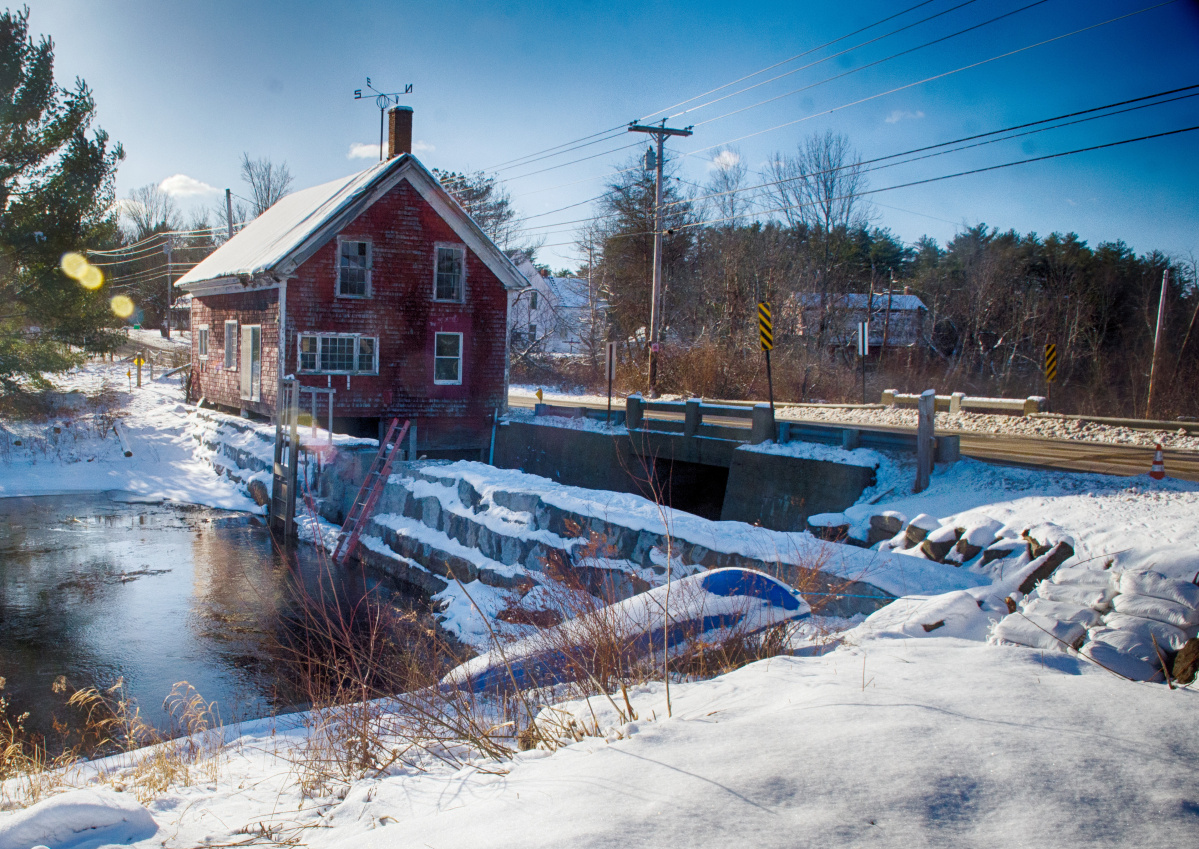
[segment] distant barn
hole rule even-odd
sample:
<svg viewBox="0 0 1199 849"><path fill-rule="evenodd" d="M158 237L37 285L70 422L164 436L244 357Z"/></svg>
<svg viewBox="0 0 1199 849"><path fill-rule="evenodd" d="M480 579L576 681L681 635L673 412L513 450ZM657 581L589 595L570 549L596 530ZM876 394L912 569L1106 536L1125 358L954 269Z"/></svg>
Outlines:
<svg viewBox="0 0 1199 849"><path fill-rule="evenodd" d="M322 409L331 396L336 431L374 437L393 415L414 422L417 451L444 456L469 456L485 447L495 410L505 408L507 393L508 292L528 285L526 279L411 152L411 110L403 106L390 111L390 158L360 173L284 197L176 283L191 294L193 399L245 414L275 415L280 376L295 376L301 385L300 410L307 410L316 395Z"/></svg>
<svg viewBox="0 0 1199 849"><path fill-rule="evenodd" d="M858 325L869 318L871 350L881 350L885 337L887 348L911 348L920 346L925 337L924 324L928 309L917 296L909 294L883 293L873 295L872 308L868 311L869 296L865 294L853 294L825 295L810 293L799 296L798 333L803 336L823 338L826 345L836 347L856 346L858 341Z"/></svg>

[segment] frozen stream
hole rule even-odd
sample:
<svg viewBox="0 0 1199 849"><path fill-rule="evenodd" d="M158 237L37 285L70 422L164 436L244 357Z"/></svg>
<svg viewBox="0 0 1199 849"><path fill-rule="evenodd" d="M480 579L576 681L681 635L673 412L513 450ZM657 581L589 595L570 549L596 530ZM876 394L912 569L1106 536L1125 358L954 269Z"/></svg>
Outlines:
<svg viewBox="0 0 1199 849"><path fill-rule="evenodd" d="M66 698L52 693L54 679L65 675L71 689L87 686L109 687L121 677L146 718L160 727L166 718L161 703L177 682L188 681L206 700L216 700L226 721L262 716L297 702L279 648L304 605L336 597L343 607L360 601L366 593L385 603L406 608L414 603L383 576L357 567L333 572L320 562L311 548L302 546L288 554L276 549L266 528L245 514L171 503L142 503L122 493L0 499L0 677L5 677L10 716L28 709L30 729L49 733L51 718Z"/></svg>

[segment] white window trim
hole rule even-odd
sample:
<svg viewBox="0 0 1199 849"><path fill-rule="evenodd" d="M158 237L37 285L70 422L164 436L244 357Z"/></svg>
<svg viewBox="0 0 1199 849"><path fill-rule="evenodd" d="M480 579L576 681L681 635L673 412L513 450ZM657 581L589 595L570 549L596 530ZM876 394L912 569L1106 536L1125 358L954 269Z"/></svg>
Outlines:
<svg viewBox="0 0 1199 849"><path fill-rule="evenodd" d="M209 324L202 324L197 326L197 344L198 358L202 361L207 361L209 358L208 350L210 341Z"/></svg>
<svg viewBox="0 0 1199 849"><path fill-rule="evenodd" d="M302 332L297 334L297 357L296 361L297 373L306 374L376 376L379 372L379 337L366 334L344 333ZM354 348L356 353L358 349L357 339L368 338L374 341L372 371L355 370L351 371L343 370L320 370L319 366L321 359L320 340L327 338L352 338L356 340ZM314 338L318 340L317 359L318 369L302 369L302 345L305 338Z"/></svg>
<svg viewBox="0 0 1199 849"><path fill-rule="evenodd" d="M445 303L465 303L466 299L467 275L467 249L465 244L456 242L435 242L434 247L432 285L432 294L434 302ZM438 251L443 248L458 250L462 257L462 273L460 285L460 297L455 299L443 299L437 297Z"/></svg>
<svg viewBox="0 0 1199 849"><path fill-rule="evenodd" d="M439 331L434 333L434 362L433 373L435 385L460 385L463 383L464 361L463 333L459 332L446 331L446 332ZM436 363L438 358L437 351L437 337L444 335L453 335L458 337L458 376L456 380L439 380L436 376Z"/></svg>
<svg viewBox="0 0 1199 849"><path fill-rule="evenodd" d="M335 298L358 300L369 299L373 297L372 273L373 269L373 244L371 239L366 237L353 238L349 237L339 237L337 241L337 250L335 272ZM365 243L367 246L365 283L367 292L363 295L342 294L341 289L341 280L340 276L341 266L340 260L342 244L347 242L356 243Z"/></svg>
<svg viewBox="0 0 1199 849"><path fill-rule="evenodd" d="M224 320L224 356L223 367L227 369L238 369L238 352L239 320Z"/></svg>

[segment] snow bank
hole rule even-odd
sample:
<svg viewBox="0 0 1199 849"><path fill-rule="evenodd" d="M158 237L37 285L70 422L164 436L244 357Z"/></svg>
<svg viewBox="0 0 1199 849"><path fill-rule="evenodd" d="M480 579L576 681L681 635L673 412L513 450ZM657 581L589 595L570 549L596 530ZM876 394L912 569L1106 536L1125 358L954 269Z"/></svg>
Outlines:
<svg viewBox="0 0 1199 849"><path fill-rule="evenodd" d="M27 849L41 845L54 849L80 849L105 845L122 845L150 839L158 832L158 826L149 811L127 794L117 793L106 788L88 788L66 792L44 800L5 819L0 819L0 849Z"/></svg>

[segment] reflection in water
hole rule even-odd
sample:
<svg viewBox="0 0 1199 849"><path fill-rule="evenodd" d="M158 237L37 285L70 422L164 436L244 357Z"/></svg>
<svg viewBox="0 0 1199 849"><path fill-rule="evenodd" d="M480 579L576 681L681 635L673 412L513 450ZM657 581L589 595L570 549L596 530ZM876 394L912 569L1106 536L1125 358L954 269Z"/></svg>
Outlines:
<svg viewBox="0 0 1199 849"><path fill-rule="evenodd" d="M63 699L50 693L54 678L64 674L72 687L109 686L123 677L128 694L139 702L144 719L162 727L166 719L161 702L176 682L187 680L208 700L217 700L225 722L262 716L297 703L296 688L289 677L285 646L295 645L294 624L306 620L305 606L315 602L367 617L375 610L413 609L416 600L401 593L385 576L355 566L331 573L326 560L304 545L286 554L273 545L268 531L245 515L185 505L126 503L102 494L0 499L0 668L11 713L29 710L29 729L48 734L52 713Z"/></svg>

